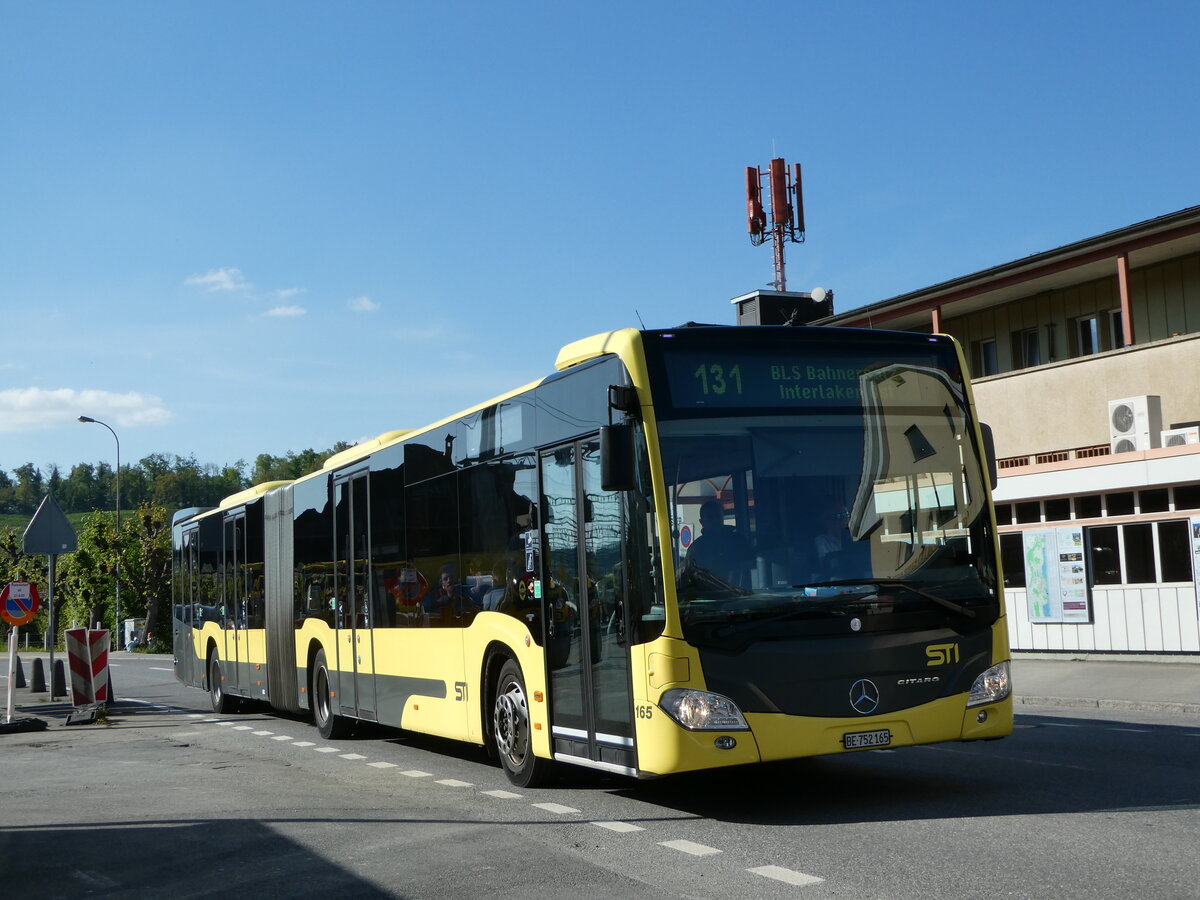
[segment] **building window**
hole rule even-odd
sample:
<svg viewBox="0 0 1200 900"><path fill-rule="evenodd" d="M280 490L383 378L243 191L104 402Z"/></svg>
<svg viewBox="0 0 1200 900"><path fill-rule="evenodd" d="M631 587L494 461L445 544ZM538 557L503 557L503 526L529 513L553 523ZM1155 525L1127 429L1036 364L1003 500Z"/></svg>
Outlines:
<svg viewBox="0 0 1200 900"><path fill-rule="evenodd" d="M1069 498L1053 498L1044 501L1045 517L1046 521L1057 521L1070 519L1070 515L1071 503Z"/></svg>
<svg viewBox="0 0 1200 900"><path fill-rule="evenodd" d="M1134 511L1134 498L1132 490L1127 492L1114 493L1106 495L1106 512L1108 516L1129 515L1133 515Z"/></svg>
<svg viewBox="0 0 1200 900"><path fill-rule="evenodd" d="M1169 508L1169 502L1168 489L1162 487L1161 489L1143 490L1139 492L1139 512L1146 513L1166 512Z"/></svg>
<svg viewBox="0 0 1200 900"><path fill-rule="evenodd" d="M1123 318L1120 308L1108 312L1113 349L1122 349L1125 345L1124 339Z"/></svg>
<svg viewBox="0 0 1200 900"><path fill-rule="evenodd" d="M1024 565L1023 537L1021 533L1010 533L999 535L1003 581L1005 588L1026 588L1026 575Z"/></svg>
<svg viewBox="0 0 1200 900"><path fill-rule="evenodd" d="M1196 509L1200 508L1200 484L1192 484L1178 486L1174 488L1175 502L1174 507L1176 511L1187 509Z"/></svg>
<svg viewBox="0 0 1200 900"><path fill-rule="evenodd" d="M1100 352L1101 346L1100 342L1099 319L1095 314L1077 319L1075 323L1075 333L1078 356L1090 355Z"/></svg>
<svg viewBox="0 0 1200 900"><path fill-rule="evenodd" d="M1041 361L1040 347L1037 328L1013 333L1013 358L1014 368L1025 368L1040 365Z"/></svg>
<svg viewBox="0 0 1200 900"><path fill-rule="evenodd" d="M1099 585L1124 584L1149 584L1192 581L1192 573L1189 523L1186 519L1156 522L1092 527L1084 529L1092 584Z"/></svg>
<svg viewBox="0 0 1200 900"><path fill-rule="evenodd" d="M999 370L996 343L994 338L973 342L974 369L977 376L984 376L997 374Z"/></svg>
<svg viewBox="0 0 1200 900"><path fill-rule="evenodd" d="M1009 504L996 504L995 509L997 525L1008 525L1012 523L1012 506Z"/></svg>
<svg viewBox="0 0 1200 900"><path fill-rule="evenodd" d="M1041 518L1040 501L1028 501L1015 503L1017 522L1023 524L1040 522Z"/></svg>
<svg viewBox="0 0 1200 900"><path fill-rule="evenodd" d="M1075 519L1096 518L1101 517L1102 513L1101 497L1098 495L1083 495L1074 498L1075 514Z"/></svg>

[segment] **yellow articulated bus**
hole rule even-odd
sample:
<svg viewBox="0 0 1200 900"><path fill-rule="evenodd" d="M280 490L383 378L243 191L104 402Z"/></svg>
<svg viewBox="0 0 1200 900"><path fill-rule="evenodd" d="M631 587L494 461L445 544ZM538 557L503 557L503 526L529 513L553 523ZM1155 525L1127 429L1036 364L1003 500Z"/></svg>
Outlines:
<svg viewBox="0 0 1200 900"><path fill-rule="evenodd" d="M542 782L559 762L641 777L864 749L1004 737L1012 731L1009 659L984 428L976 422L961 350L950 337L849 329L704 326L601 334L563 347L553 375L426 428L388 433L330 458L321 471L292 482L262 484L226 499L219 508L182 510L173 521L175 654L178 678L210 692L214 710L227 713L244 697L312 716L323 737L334 738L359 719L485 745L517 786Z"/></svg>

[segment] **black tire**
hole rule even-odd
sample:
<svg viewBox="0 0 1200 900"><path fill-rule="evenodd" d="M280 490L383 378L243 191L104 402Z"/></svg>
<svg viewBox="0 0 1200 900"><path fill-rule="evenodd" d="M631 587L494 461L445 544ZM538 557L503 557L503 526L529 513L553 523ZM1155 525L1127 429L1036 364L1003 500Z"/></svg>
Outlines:
<svg viewBox="0 0 1200 900"><path fill-rule="evenodd" d="M531 730L527 695L520 666L510 658L502 665L496 684L493 714L493 740L506 775L514 785L522 787L536 787L547 783L552 776L553 762L535 756L532 750Z"/></svg>
<svg viewBox="0 0 1200 900"><path fill-rule="evenodd" d="M211 701L214 712L221 714L233 713L237 707L236 698L227 693L224 688L219 659L215 651L209 658L209 682Z"/></svg>
<svg viewBox="0 0 1200 900"><path fill-rule="evenodd" d="M314 661L311 692L312 711L315 723L321 736L327 740L335 740L345 737L349 732L351 723L348 719L333 712L333 695L330 689L330 676L323 649L318 651Z"/></svg>

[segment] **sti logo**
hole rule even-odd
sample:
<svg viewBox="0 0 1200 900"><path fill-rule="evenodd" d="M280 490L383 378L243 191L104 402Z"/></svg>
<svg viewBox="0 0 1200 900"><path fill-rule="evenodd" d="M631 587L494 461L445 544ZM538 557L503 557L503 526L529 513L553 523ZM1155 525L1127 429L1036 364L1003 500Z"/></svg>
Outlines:
<svg viewBox="0 0 1200 900"><path fill-rule="evenodd" d="M924 649L928 658L927 667L948 665L959 661L959 646L955 643L929 645Z"/></svg>

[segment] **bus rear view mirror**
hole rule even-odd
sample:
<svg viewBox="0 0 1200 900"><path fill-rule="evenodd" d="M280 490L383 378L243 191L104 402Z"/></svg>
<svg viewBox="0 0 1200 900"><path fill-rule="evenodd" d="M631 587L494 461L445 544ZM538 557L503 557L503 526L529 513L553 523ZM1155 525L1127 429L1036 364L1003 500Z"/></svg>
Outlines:
<svg viewBox="0 0 1200 900"><path fill-rule="evenodd" d="M991 486L994 491L997 484L998 474L998 465L992 428L987 424L981 423L979 425L984 445L984 451L986 458L986 463L989 472Z"/></svg>
<svg viewBox="0 0 1200 900"><path fill-rule="evenodd" d="M600 427L600 452L601 486L604 491L622 491L636 488L636 478L633 425L618 424Z"/></svg>

